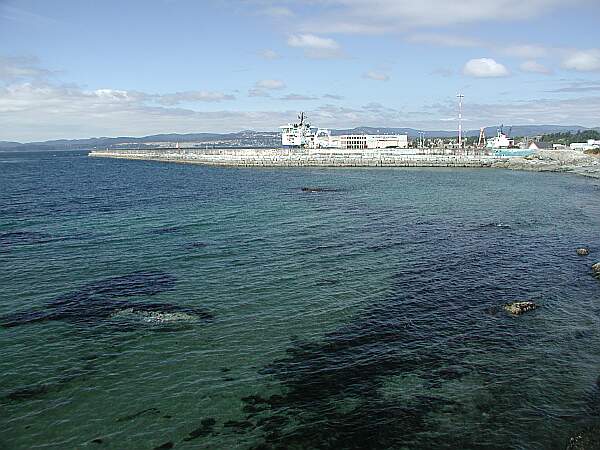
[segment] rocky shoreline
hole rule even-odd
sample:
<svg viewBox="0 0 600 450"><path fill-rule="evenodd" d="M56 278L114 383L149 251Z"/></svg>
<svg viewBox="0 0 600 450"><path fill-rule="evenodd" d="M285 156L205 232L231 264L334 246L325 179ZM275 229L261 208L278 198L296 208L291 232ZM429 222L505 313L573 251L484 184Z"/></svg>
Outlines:
<svg viewBox="0 0 600 450"><path fill-rule="evenodd" d="M517 157L507 158L493 163L492 167L516 170L560 172L572 173L589 177L600 178L600 157L589 155L580 152L568 150L540 150L529 156L525 157Z"/></svg>

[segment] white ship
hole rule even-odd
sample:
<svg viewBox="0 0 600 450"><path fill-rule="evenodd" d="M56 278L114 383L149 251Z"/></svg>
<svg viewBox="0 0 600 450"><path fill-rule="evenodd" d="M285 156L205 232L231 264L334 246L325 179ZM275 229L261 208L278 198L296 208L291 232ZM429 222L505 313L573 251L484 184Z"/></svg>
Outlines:
<svg viewBox="0 0 600 450"><path fill-rule="evenodd" d="M496 156L526 156L532 154L532 150L521 148L515 145L514 139L509 138L508 134L503 132L503 126L497 132L497 136L487 141L486 148L492 150Z"/></svg>
<svg viewBox="0 0 600 450"><path fill-rule="evenodd" d="M486 146L489 149L495 150L506 149L510 148L515 147L514 140L509 138L508 135L503 132L503 126L497 132L497 136L488 140Z"/></svg>
<svg viewBox="0 0 600 450"><path fill-rule="evenodd" d="M298 123L289 123L280 127L283 147L288 148L311 149L336 149L355 150L378 149L404 149L408 148L408 135L374 135L364 134L342 135L332 135L330 130L313 127L306 121L306 117L304 113L300 113L298 117Z"/></svg>

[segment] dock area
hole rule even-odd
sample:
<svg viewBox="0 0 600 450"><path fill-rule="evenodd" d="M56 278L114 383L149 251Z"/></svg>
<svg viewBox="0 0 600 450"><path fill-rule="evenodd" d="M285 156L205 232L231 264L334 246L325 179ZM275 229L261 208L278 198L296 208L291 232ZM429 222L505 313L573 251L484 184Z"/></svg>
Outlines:
<svg viewBox="0 0 600 450"><path fill-rule="evenodd" d="M144 160L224 166L259 167L444 167L491 167L507 158L486 155L450 154L413 154L406 152L383 151L367 152L351 152L323 150L319 152L294 149L108 149L104 150L93 150L88 155L93 157L115 158L137 160Z"/></svg>

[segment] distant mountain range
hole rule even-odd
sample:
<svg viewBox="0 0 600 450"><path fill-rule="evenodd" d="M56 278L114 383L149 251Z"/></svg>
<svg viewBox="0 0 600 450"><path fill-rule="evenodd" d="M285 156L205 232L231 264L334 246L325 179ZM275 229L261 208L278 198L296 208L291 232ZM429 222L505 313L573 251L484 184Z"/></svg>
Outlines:
<svg viewBox="0 0 600 450"><path fill-rule="evenodd" d="M509 134L512 137L535 136L563 132L574 132L590 130L600 130L600 128L588 128L580 126L540 125L523 125L511 126L500 125L483 128L487 137L496 136L497 130L502 127L504 132ZM457 136L457 131L441 131L419 130L411 128L386 128L364 127L357 127L357 128L342 130L332 130L332 134L350 134L354 133L373 134L406 134L411 138L417 138L422 131L425 138L445 138ZM467 137L475 137L479 136L480 130L465 130L463 135Z"/></svg>
<svg viewBox="0 0 600 450"><path fill-rule="evenodd" d="M66 139L24 143L4 141L0 141L0 151L39 150L86 150L98 148L127 148L150 147L160 144L171 143L178 143L182 144L193 143L209 145L213 147L271 147L280 145L280 132L265 132L247 130L233 133L222 133L159 134L141 137L104 137L70 140ZM331 130L333 135L348 134L406 134L411 138L416 138L422 132L426 138L447 138L456 136L457 131L442 131L418 130L413 128L365 127L358 127L350 129ZM563 132L573 132L591 130L600 131L600 128L589 128L578 126L539 125L504 126L504 131L513 137L532 136ZM497 130L500 126L485 127L486 137L495 136ZM475 137L479 135L479 130L466 130L463 135L467 137Z"/></svg>

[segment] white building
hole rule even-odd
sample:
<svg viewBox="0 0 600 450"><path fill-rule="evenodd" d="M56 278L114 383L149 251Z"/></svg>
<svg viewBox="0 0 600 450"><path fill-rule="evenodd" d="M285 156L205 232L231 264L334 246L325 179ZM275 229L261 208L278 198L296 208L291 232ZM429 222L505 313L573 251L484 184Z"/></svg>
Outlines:
<svg viewBox="0 0 600 450"><path fill-rule="evenodd" d="M364 134L350 135L332 135L328 129L311 128L310 125L304 122L305 118L303 112L299 116L299 123L290 123L280 127L282 136L282 146L287 147L317 149L348 149L352 150L373 149L384 149L397 148L404 149L408 148L408 135L368 135Z"/></svg>
<svg viewBox="0 0 600 450"><path fill-rule="evenodd" d="M529 144L528 149L534 151L538 150L546 150L553 149L553 144L551 143L540 141L533 141Z"/></svg>
<svg viewBox="0 0 600 450"><path fill-rule="evenodd" d="M600 149L600 140L596 140L590 139L592 140L589 140L585 143L571 143L570 146L570 150L586 151L584 150Z"/></svg>

